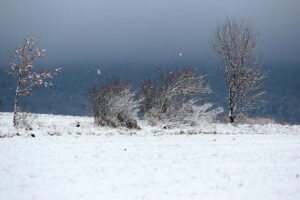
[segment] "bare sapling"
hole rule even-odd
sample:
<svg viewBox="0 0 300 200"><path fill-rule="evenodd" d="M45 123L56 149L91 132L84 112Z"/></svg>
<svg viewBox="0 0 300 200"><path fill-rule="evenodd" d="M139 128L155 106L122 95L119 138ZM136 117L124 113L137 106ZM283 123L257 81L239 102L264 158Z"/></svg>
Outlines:
<svg viewBox="0 0 300 200"><path fill-rule="evenodd" d="M12 58L10 62L10 69L8 70L8 74L16 78L17 83L16 85L14 105L13 118L13 125L18 128L20 121L18 115L21 111L20 104L21 99L26 96L30 96L34 88L40 88L49 86L53 85L51 81L54 76L59 74L61 70L59 67L53 70L44 70L37 72L33 71L34 69L34 62L44 57L46 49L41 49L37 47L36 40L32 38L27 37L23 39L23 43L22 47L16 49L14 53L12 53Z"/></svg>

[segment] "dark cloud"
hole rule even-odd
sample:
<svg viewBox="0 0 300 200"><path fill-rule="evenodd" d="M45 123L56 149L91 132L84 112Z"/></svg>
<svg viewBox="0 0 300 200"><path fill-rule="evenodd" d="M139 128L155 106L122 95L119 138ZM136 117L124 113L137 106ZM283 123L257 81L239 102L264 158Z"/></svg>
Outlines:
<svg viewBox="0 0 300 200"><path fill-rule="evenodd" d="M175 59L179 52L183 53L182 59L199 60L199 61L208 59L211 53L208 41L211 34L217 24L223 21L226 16L240 17L251 23L260 36L260 48L265 60L272 61L299 61L300 45L300 28L299 24L300 14L300 1L296 0L223 0L153 0L149 1L137 0L53 0L49 1L43 0L0 0L0 23L1 27L0 36L0 64L7 63L8 49L14 49L20 42L22 37L27 35L40 37L39 42L40 46L48 50L46 62L53 63L80 62L140 61L159 61L164 59L169 60Z"/></svg>

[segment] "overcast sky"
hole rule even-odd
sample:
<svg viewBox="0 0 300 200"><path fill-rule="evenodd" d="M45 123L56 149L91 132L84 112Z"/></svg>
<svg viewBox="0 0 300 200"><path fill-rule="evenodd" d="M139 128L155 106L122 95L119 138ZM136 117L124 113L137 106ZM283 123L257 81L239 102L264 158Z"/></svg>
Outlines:
<svg viewBox="0 0 300 200"><path fill-rule="evenodd" d="M300 0L147 0L19 0L0 0L0 64L6 64L8 60L8 50L12 50L21 43L23 36L39 36L39 47L48 49L46 61L52 64L96 62L121 62L136 61L140 62L147 61L158 62L162 60L172 60L182 51L182 59L200 61L210 59L212 55L208 41L217 24L223 22L226 16L232 17L239 17L252 24L254 29L259 35L259 48L265 61L269 62L278 61L300 62Z"/></svg>

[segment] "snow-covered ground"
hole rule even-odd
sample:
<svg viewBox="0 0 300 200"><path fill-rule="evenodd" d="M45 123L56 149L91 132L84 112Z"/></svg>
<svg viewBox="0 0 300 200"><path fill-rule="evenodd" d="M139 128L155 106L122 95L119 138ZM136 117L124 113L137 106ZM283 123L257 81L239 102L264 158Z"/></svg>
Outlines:
<svg viewBox="0 0 300 200"><path fill-rule="evenodd" d="M106 127L95 127L93 123L93 118L91 117L68 116L40 114L34 114L35 118L32 124L33 130L29 131L22 129L17 130L13 127L12 120L12 113L0 113L0 137L10 137L16 135L29 136L33 134L37 137L48 135L113 135L117 134L126 135L153 135L196 134L275 134L300 134L300 125L292 125L268 124L241 124L237 125L217 123L201 123L196 126L183 126L185 125L167 127L164 125L151 126L143 121L139 121L138 123L142 130L131 130L124 128L113 129Z"/></svg>
<svg viewBox="0 0 300 200"><path fill-rule="evenodd" d="M204 124L193 127L183 127L167 129L160 127L150 127L141 122L142 130L133 131L94 127L92 123L92 118L64 116L38 115L31 131L15 130L11 123L12 117L10 113L0 113L0 136L12 136L18 133L22 136L0 138L0 200L19 199L25 200L80 199L92 200L105 199L229 199L256 199L287 199L296 200L300 199L300 126L285 126L273 124L263 125L242 125L236 126L224 124ZM29 137L32 133L36 137ZM79 121L80 127L76 127Z"/></svg>

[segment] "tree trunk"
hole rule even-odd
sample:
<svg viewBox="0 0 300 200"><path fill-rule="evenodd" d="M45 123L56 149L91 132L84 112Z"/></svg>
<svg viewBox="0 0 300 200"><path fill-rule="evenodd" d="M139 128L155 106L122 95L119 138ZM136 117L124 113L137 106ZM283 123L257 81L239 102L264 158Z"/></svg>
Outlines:
<svg viewBox="0 0 300 200"><path fill-rule="evenodd" d="M228 101L229 115L229 119L230 123L234 123L235 117L234 109L233 107L232 90L233 89L229 88L229 97Z"/></svg>
<svg viewBox="0 0 300 200"><path fill-rule="evenodd" d="M166 113L168 108L168 99L165 99L165 100L162 106L162 113Z"/></svg>
<svg viewBox="0 0 300 200"><path fill-rule="evenodd" d="M236 102L236 98L234 98L236 91L237 83L236 76L236 72L237 68L234 66L233 65L234 70L233 75L233 77L231 81L232 84L228 85L229 89L228 88L229 95L228 93L229 97L229 119L230 123L234 123L236 116L236 107L235 109Z"/></svg>
<svg viewBox="0 0 300 200"><path fill-rule="evenodd" d="M230 123L234 123L234 116L230 115L229 117Z"/></svg>
<svg viewBox="0 0 300 200"><path fill-rule="evenodd" d="M19 111L19 97L20 99L19 93L21 81L21 75L19 75L18 82L16 89L15 97L14 106L13 121L13 122L14 127L17 127L19 123L18 118L17 120L17 116Z"/></svg>

